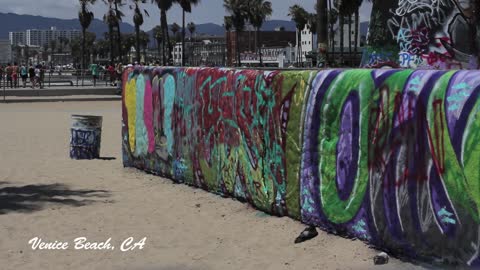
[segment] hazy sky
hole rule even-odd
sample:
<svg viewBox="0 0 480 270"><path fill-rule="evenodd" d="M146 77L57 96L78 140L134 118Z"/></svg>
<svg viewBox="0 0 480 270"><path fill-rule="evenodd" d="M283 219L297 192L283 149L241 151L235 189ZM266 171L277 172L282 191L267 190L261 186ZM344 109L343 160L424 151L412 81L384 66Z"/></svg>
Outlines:
<svg viewBox="0 0 480 270"><path fill-rule="evenodd" d="M41 16L68 19L77 18L77 15L79 7L78 0L0 0L2 4L0 6L0 12L11 12L19 14L39 15ZM222 24L225 13L223 6L223 0L201 0L200 5L194 8L193 14L187 14L187 22L192 21L199 23L206 23L210 22L220 24ZM271 0L274 12L271 19L276 19L291 20L288 16L288 7L294 4L301 4L308 12L313 12L315 0ZM151 17L145 18L145 22L142 28L148 30L159 24L159 11L156 5L150 4L144 4L143 8L147 10ZM169 24L175 22L181 24L181 10L177 5L167 14ZM92 7L96 18L101 19L106 10L106 6L102 0L97 0L97 4ZM365 0L361 10L361 21L368 20L371 4ZM126 16L124 21L132 24L132 12L127 4L123 9ZM132 0L127 0L130 4Z"/></svg>

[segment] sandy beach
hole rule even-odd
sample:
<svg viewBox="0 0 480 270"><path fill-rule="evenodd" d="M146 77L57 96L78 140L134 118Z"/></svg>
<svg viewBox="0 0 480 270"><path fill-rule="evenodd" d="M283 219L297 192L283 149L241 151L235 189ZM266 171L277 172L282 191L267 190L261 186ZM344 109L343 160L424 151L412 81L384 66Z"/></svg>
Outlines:
<svg viewBox="0 0 480 270"><path fill-rule="evenodd" d="M132 169L123 169L121 157L121 110L120 101L103 102L25 103L0 104L0 223L2 234L0 241L0 269L115 269L163 270L240 269L421 269L421 267L391 258L389 264L382 266L374 266L372 259L379 251L371 249L363 242L340 238L320 231L317 238L294 246L293 241L306 226L289 218L270 217L238 201L227 199L183 185L175 185L171 181ZM70 118L72 114L103 115L102 160L76 161L69 159ZM35 237L51 242L69 242L69 248L65 250L33 250L28 241ZM74 238L85 237L91 242L104 242L111 238L110 242L114 249L104 250L74 249ZM136 242L146 237L143 249L121 251L122 243L130 237Z"/></svg>

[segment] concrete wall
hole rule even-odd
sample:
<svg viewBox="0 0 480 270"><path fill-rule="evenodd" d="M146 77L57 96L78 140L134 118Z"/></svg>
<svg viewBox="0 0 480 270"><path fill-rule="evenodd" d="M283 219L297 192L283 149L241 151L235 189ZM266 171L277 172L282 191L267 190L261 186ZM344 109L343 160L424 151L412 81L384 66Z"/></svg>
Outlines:
<svg viewBox="0 0 480 270"><path fill-rule="evenodd" d="M444 260L478 266L479 237L480 173L480 71L370 70L278 71L265 71L201 68L158 68L127 71L124 75L123 110L123 154L124 164L205 189L211 192L243 200L272 215L288 216L339 234L355 237L397 254L430 261Z"/></svg>

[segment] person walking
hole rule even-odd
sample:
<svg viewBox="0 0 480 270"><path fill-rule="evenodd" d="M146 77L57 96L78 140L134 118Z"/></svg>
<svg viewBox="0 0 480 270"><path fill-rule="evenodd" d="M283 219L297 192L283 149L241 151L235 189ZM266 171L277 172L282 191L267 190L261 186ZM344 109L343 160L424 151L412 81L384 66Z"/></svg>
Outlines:
<svg viewBox="0 0 480 270"><path fill-rule="evenodd" d="M35 70L32 64L31 63L28 70L31 86L31 88L34 89L35 87Z"/></svg>
<svg viewBox="0 0 480 270"><path fill-rule="evenodd" d="M5 86L4 75L4 68L1 64L0 67L0 85L1 87Z"/></svg>
<svg viewBox="0 0 480 270"><path fill-rule="evenodd" d="M41 80L41 67L38 63L35 68L34 71L35 85L37 85L38 84L41 89L42 87L41 82L40 78Z"/></svg>
<svg viewBox="0 0 480 270"><path fill-rule="evenodd" d="M21 67L20 68L20 75L22 80L23 88L26 88L26 84L28 76L28 71L26 65L22 63Z"/></svg>
<svg viewBox="0 0 480 270"><path fill-rule="evenodd" d="M93 78L93 83L95 87L96 85L96 80L98 79L99 75L99 68L98 64L94 63L92 63L89 68L90 72L91 71Z"/></svg>
<svg viewBox="0 0 480 270"><path fill-rule="evenodd" d="M5 69L7 83L7 87L13 88L13 76L12 78L13 73L13 69L10 63L8 63L6 68Z"/></svg>
<svg viewBox="0 0 480 270"><path fill-rule="evenodd" d="M40 67L40 89L43 89L44 87L45 72L46 66L43 64L41 64Z"/></svg>
<svg viewBox="0 0 480 270"><path fill-rule="evenodd" d="M111 86L115 86L115 78L116 72L115 67L113 63L111 63L108 67L107 69L109 73L110 77L110 84Z"/></svg>
<svg viewBox="0 0 480 270"><path fill-rule="evenodd" d="M116 67L116 79L117 93L121 93L123 85L123 77L122 79L123 73L123 67L122 63L118 63Z"/></svg>
<svg viewBox="0 0 480 270"><path fill-rule="evenodd" d="M14 86L14 88L17 88L18 87L19 77L18 79L19 73L19 68L17 63L15 61L14 64L12 68L12 78Z"/></svg>

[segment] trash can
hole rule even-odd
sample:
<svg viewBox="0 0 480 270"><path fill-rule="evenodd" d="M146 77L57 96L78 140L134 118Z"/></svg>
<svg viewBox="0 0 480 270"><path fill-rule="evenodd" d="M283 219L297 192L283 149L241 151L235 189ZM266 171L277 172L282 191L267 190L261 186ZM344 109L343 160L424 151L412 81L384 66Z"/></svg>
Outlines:
<svg viewBox="0 0 480 270"><path fill-rule="evenodd" d="M102 122L103 117L99 116L77 115L72 115L71 139L70 140L70 158L78 160L85 159L95 159L100 157L101 134Z"/></svg>

